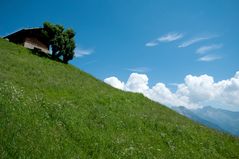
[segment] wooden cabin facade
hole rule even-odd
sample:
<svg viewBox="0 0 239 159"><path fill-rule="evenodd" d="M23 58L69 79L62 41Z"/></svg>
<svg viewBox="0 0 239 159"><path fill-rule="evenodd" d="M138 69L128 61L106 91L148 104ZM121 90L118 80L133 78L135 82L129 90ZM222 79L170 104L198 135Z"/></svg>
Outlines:
<svg viewBox="0 0 239 159"><path fill-rule="evenodd" d="M6 36L4 38L9 40L11 42L22 45L27 48L32 49L36 49L44 53L49 54L49 45L44 38L42 32L42 28L34 28L30 29L23 29Z"/></svg>

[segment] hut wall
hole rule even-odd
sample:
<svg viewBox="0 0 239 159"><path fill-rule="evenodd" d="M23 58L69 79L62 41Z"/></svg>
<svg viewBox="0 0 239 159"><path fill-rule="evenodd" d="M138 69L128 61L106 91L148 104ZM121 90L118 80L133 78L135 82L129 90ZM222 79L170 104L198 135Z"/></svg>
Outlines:
<svg viewBox="0 0 239 159"><path fill-rule="evenodd" d="M25 40L23 46L24 44L24 47L31 49L37 48L41 50L41 51L45 53L49 53L49 49L47 45L37 39L38 38L32 37L29 37L25 38Z"/></svg>

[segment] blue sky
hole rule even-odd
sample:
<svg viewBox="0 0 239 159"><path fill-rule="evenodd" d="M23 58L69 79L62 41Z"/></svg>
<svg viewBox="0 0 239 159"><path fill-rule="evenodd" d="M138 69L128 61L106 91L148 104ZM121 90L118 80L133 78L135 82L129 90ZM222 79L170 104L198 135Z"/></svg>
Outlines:
<svg viewBox="0 0 239 159"><path fill-rule="evenodd" d="M58 1L40 0L42 1L30 0L21 1L15 0L1 0L0 5L0 35L2 36L24 27L36 27L41 26L44 21L48 21L70 27L76 31L77 57L70 63L102 80L108 77L114 76L121 80L126 82L133 72L147 75L150 88L159 82L163 83L174 92L178 89L175 84L184 83L187 75L199 76L205 74L213 77L215 82L232 78L239 69L239 1L235 0L202 0L198 1L184 0L180 1L172 0L149 0L145 1L141 0L86 0Z"/></svg>

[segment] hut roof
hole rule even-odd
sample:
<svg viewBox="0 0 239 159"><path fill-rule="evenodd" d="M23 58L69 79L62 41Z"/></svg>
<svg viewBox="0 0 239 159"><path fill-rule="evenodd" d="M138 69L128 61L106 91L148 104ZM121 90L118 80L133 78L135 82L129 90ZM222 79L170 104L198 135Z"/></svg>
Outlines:
<svg viewBox="0 0 239 159"><path fill-rule="evenodd" d="M22 41L24 38L29 37L34 37L40 40L46 44L48 45L48 43L46 39L44 37L42 33L43 28L23 28L25 29L21 29L6 36L3 38L9 39L11 41Z"/></svg>

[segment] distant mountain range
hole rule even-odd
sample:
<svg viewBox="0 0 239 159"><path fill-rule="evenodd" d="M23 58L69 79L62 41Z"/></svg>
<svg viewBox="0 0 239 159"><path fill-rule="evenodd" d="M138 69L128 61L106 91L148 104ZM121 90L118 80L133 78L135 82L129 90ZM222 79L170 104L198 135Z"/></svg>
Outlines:
<svg viewBox="0 0 239 159"><path fill-rule="evenodd" d="M234 112L226 110L221 109L217 109L210 106L208 106L198 109L188 109L182 106L178 107L172 107L172 109L185 116L208 127L216 129L222 131L227 132L233 135L239 136L239 112Z"/></svg>

